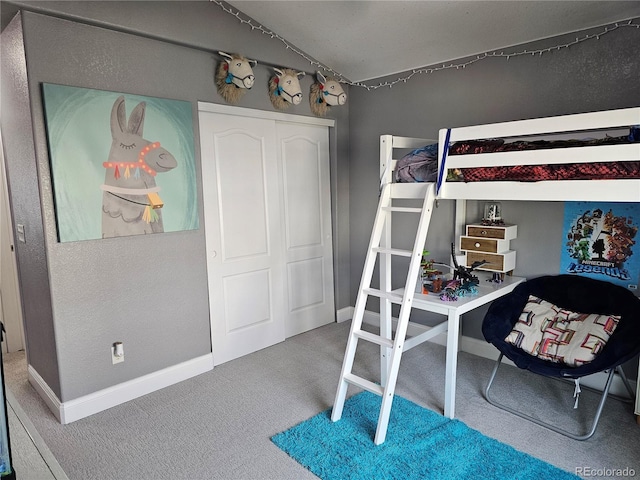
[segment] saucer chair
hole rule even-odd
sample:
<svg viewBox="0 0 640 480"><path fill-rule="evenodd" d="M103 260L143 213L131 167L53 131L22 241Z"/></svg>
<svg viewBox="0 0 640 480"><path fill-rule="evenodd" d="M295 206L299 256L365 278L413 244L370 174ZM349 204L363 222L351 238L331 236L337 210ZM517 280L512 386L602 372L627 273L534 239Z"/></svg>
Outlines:
<svg viewBox="0 0 640 480"><path fill-rule="evenodd" d="M640 353L640 300L631 291L608 282L573 275L540 276L519 284L511 293L494 301L489 308L483 321L482 329L485 339L499 350L500 354L485 390L486 400L493 405L552 430L577 440L586 440L594 434L612 382L614 372L618 372L632 398L633 391L621 367L623 363L630 360ZM490 397L490 390L504 355L518 367L540 375L574 380L576 387L576 395L580 394L579 379L584 376L605 371L609 373L591 428L587 433L582 435L573 433L500 403ZM592 360L585 363L579 361L574 364L549 360L544 353L535 355L508 341L507 336L513 343L514 337L513 330L526 306L532 312L536 306L528 303L530 294L566 311L589 314L599 314L601 319L612 315L619 316L617 326L604 345L594 348ZM582 348L586 344L584 335L575 335L566 345L572 348ZM526 312L522 320L529 321ZM596 331L595 337L604 337ZM523 338L521 332L514 336Z"/></svg>

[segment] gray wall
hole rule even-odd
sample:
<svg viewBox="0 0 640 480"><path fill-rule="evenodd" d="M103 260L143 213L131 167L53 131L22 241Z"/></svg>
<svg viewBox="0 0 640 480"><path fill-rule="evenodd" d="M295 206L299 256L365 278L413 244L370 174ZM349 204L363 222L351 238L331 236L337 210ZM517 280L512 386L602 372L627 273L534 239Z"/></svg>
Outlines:
<svg viewBox="0 0 640 480"><path fill-rule="evenodd" d="M258 60L256 85L239 105L273 111L265 91L271 66L284 66L311 71L309 64L279 43L247 27L206 0L195 2L10 2L29 10L2 33L2 127L14 221L26 225L27 243L17 245L29 362L64 402L210 352L208 306L201 193L198 192L201 226L199 231L58 244L40 88L41 82L55 83L192 101L197 126L196 101L224 103L215 90L213 76L218 50L243 53ZM378 198L378 136L384 133L435 138L439 128L640 105L639 67L640 47L637 29L621 29L602 38L543 56L485 60L465 69L415 77L408 83L369 92L355 87L350 88L348 105L330 112L337 125L331 134L331 164L336 292L336 308L353 306ZM551 243L559 236L563 205L507 201L502 207L508 220L519 224L519 238L512 244L518 252L517 275L530 276L558 271L559 245L541 252L540 241ZM435 213L427 245L436 257L446 258L453 235L453 201L442 201ZM108 348L115 340L125 341L127 361L116 368L111 365ZM465 334L479 337L478 322L464 321ZM143 286L154 285L151 297L130 294ZM310 115L306 102L289 112ZM470 205L470 220L476 220L479 206ZM55 18L58 14L77 16L77 21ZM140 31L141 36L122 32L122 28ZM196 155L199 167L199 141L196 127ZM302 82L306 92L312 79L308 76ZM548 45L562 42L555 39L538 43Z"/></svg>
<svg viewBox="0 0 640 480"><path fill-rule="evenodd" d="M309 63L285 48L282 44L244 26L211 2L16 2L30 11L22 11L22 32L18 21L3 32L3 99L12 98L2 109L2 126L11 192L14 222L26 225L27 244L17 244L22 294L24 298L28 361L63 402L112 386L211 352L197 113L197 101L224 103L213 82L218 50L241 53L258 60L255 85L238 106L274 111L268 98L266 86L274 65L314 71ZM200 217L200 230L80 242L58 243L41 94L41 82L53 83L190 101L193 106ZM331 111L337 126L331 131L332 177L337 309L349 305L348 182L348 105ZM115 367L110 363L110 345L117 340L125 343L126 362ZM311 116L307 101L286 112ZM313 78L309 74L300 82L307 93ZM55 17L62 13L77 16L77 22ZM25 56L18 51L24 34ZM124 27L143 34L135 35L121 31ZM174 42L160 41L154 35ZM15 44L14 51L4 53Z"/></svg>
<svg viewBox="0 0 640 480"><path fill-rule="evenodd" d="M621 28L613 33L563 49L542 55L482 60L463 69L452 69L430 74L414 76L410 81L375 90L351 89L351 153L350 157L351 179L351 294L355 299L363 263L377 202L378 176L378 135L389 134L437 139L438 129L444 128L628 107L640 106L640 31L635 28ZM558 273L561 247L561 225L563 217L563 203L502 202L503 214L508 222L518 224L518 238L511 243L517 252L516 275L527 277ZM453 201L443 201L435 211L426 246L437 259L449 259L448 247L453 240ZM532 50L570 42L590 32L582 32L504 50L515 51ZM481 309L464 316L463 334L481 339L480 324L485 311ZM480 220L482 204L468 202L468 221ZM397 79L399 75L377 80L371 84Z"/></svg>

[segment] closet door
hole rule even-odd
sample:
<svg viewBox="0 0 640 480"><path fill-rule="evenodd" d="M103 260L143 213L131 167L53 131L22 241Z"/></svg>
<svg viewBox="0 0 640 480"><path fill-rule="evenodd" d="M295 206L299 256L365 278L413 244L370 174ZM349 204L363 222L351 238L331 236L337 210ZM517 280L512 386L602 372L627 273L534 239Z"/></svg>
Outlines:
<svg viewBox="0 0 640 480"><path fill-rule="evenodd" d="M200 129L202 152L203 193L211 323L214 364L220 364L285 340L285 313L283 289L285 285L280 195L278 190L280 181L274 121L200 111Z"/></svg>
<svg viewBox="0 0 640 480"><path fill-rule="evenodd" d="M332 248L328 127L322 126L277 122L278 156L280 162L283 222L284 226L284 253L286 265L286 311L285 334L289 337L331 322L335 319Z"/></svg>

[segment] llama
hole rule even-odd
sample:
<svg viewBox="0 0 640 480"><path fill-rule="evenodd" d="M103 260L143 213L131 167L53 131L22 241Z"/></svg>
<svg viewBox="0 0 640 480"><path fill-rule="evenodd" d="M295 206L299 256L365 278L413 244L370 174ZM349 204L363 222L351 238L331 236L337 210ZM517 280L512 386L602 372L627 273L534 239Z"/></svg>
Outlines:
<svg viewBox="0 0 640 480"><path fill-rule="evenodd" d="M288 108L291 104L298 105L302 102L302 91L299 80L306 72L297 72L291 69L282 69L274 68L275 74L269 81L269 97L274 107L280 110Z"/></svg>
<svg viewBox="0 0 640 480"><path fill-rule="evenodd" d="M163 173L171 170L177 166L177 162L173 155L160 146L160 142L152 142L142 138L146 103L141 101L133 110L127 123L124 96L119 96L112 107L110 122L112 139L108 160L102 164L106 168L105 181L101 187L103 191L102 214L102 238L164 232L161 208L163 204L158 193L160 189L156 184L155 177L157 173Z"/></svg>
<svg viewBox="0 0 640 480"><path fill-rule="evenodd" d="M325 116L328 112L330 106L343 105L346 103L347 97L342 87L336 78L331 77L325 78L318 70L317 75L317 81L312 84L310 88L310 93L309 100L312 113L317 116Z"/></svg>
<svg viewBox="0 0 640 480"><path fill-rule="evenodd" d="M218 92L228 103L235 104L242 98L248 89L251 89L255 81L255 77L252 69L257 63L257 61L248 59L238 54L229 55L223 52L218 52L224 59L218 65L215 77Z"/></svg>

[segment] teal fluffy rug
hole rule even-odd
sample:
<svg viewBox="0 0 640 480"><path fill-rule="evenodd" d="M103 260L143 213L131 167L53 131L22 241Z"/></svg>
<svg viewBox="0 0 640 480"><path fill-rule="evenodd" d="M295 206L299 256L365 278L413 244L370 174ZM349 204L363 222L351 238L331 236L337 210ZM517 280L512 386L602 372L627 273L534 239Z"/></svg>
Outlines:
<svg viewBox="0 0 640 480"><path fill-rule="evenodd" d="M517 479L537 480L544 479L562 480L579 478L494 439L487 437L458 420L451 420L397 396L394 399L386 440L382 445L375 446L373 441L380 405L380 397L364 391L346 400L341 421L333 423L330 419L330 409L315 416L286 431L272 437L273 442L293 458L323 480L427 479L432 480L457 479L494 479L498 480Z"/></svg>

